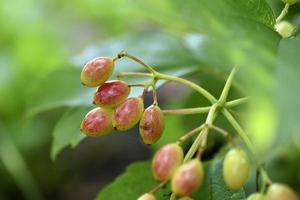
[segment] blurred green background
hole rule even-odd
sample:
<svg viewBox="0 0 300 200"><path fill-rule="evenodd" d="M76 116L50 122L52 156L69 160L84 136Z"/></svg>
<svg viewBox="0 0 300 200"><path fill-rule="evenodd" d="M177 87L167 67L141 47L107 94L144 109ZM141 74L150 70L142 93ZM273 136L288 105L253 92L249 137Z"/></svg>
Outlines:
<svg viewBox="0 0 300 200"><path fill-rule="evenodd" d="M273 29L275 21L284 5L280 0L254 0L250 1L216 0L214 3L208 0L192 0L186 1L172 0L85 0L59 0L1 0L0 5L0 199L58 199L71 200L93 199L101 189L122 172L129 163L150 158L152 151L142 144L135 129L128 134L114 133L106 137L87 139L79 132L79 123L86 112L92 108L91 99L94 90L83 87L80 83L80 72L84 63L97 56L115 56L120 50L125 50L142 59L162 72L183 76L201 84L215 95L219 95L227 75L234 65L241 66L231 98L246 96L253 97L248 108L238 110L237 117L242 120L261 156L265 159L272 178L289 184L299 191L300 179L300 58L300 38L297 31L292 38L282 39ZM160 90L159 99L164 108L203 106L209 104L203 98L186 89L174 84L166 84ZM165 135L156 147L173 140L203 121L205 116L186 116L184 117L168 117ZM119 71L142 71L141 67L129 61L121 60L117 65L115 74ZM295 25L300 24L300 3L292 7L286 19ZM221 119L218 124L233 132L225 120ZM247 191L254 191L253 186L248 186ZM140 91L133 91L132 95L136 95ZM77 148L63 148L70 145Z"/></svg>

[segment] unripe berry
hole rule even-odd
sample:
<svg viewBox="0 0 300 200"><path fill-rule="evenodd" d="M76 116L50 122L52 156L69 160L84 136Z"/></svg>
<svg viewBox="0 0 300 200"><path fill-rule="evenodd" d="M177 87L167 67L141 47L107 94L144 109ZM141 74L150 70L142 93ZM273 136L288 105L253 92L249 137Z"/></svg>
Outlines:
<svg viewBox="0 0 300 200"><path fill-rule="evenodd" d="M296 3L300 1L298 0L281 0L285 3L291 4L291 5Z"/></svg>
<svg viewBox="0 0 300 200"><path fill-rule="evenodd" d="M132 98L128 98L127 100L117 107L113 116L113 125L117 130L121 131L125 131L133 127L137 124L141 117L144 109L143 100L141 97L134 97Z"/></svg>
<svg viewBox="0 0 300 200"><path fill-rule="evenodd" d="M154 177L157 181L164 181L170 179L173 175L175 171L180 165L182 163L184 154L182 149L178 144L174 143L172 144L168 144L159 149L156 153L153 159L152 164L152 170Z"/></svg>
<svg viewBox="0 0 300 200"><path fill-rule="evenodd" d="M250 166L246 153L240 149L236 148L232 149L227 153L223 162L223 174L224 180L226 184L229 188L233 190L237 190L243 187L247 181L250 174Z"/></svg>
<svg viewBox="0 0 300 200"><path fill-rule="evenodd" d="M155 105L150 105L144 112L141 119L139 127L140 134L144 143L150 145L156 142L161 136L163 132L164 128L164 123L163 114L159 107Z"/></svg>
<svg viewBox="0 0 300 200"><path fill-rule="evenodd" d="M81 124L81 128L80 130L88 136L101 136L107 134L113 130L112 121L112 115L113 111L109 109L97 108L94 109L87 113L83 120Z"/></svg>
<svg viewBox="0 0 300 200"><path fill-rule="evenodd" d="M278 183L273 183L268 189L267 193L266 194L266 200L299 200L296 193L288 186L284 184Z"/></svg>
<svg viewBox="0 0 300 200"><path fill-rule="evenodd" d="M145 194L141 196L136 200L156 200L156 199L154 195L149 193L145 193Z"/></svg>
<svg viewBox="0 0 300 200"><path fill-rule="evenodd" d="M98 57L88 62L84 67L81 73L81 83L89 87L94 87L102 85L106 80L108 80L112 73L114 68L114 63L113 59L105 57Z"/></svg>
<svg viewBox="0 0 300 200"><path fill-rule="evenodd" d="M263 194L259 193L255 193L251 195L246 199L249 200L265 200L265 196Z"/></svg>
<svg viewBox="0 0 300 200"><path fill-rule="evenodd" d="M203 181L203 179L204 173L201 161L197 159L194 159L182 165L176 170L172 179L171 185L172 191L175 195L182 196L189 196L194 192L198 190L198 189L201 185Z"/></svg>
<svg viewBox="0 0 300 200"><path fill-rule="evenodd" d="M275 26L276 31L284 38L289 37L291 34L294 28L294 26L290 23L286 21L282 21L278 23Z"/></svg>
<svg viewBox="0 0 300 200"><path fill-rule="evenodd" d="M182 197L178 200L194 200L190 197L186 196L184 197Z"/></svg>
<svg viewBox="0 0 300 200"><path fill-rule="evenodd" d="M108 107L112 108L117 106L122 103L126 100L129 94L130 90L130 88L126 82L117 80L113 80L115 81L109 81L105 83L99 87L94 95L94 104L100 107Z"/></svg>

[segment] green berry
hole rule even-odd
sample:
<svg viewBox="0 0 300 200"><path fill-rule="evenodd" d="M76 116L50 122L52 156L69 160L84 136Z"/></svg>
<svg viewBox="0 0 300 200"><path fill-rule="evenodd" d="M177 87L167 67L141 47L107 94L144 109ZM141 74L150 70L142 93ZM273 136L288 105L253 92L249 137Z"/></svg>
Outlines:
<svg viewBox="0 0 300 200"><path fill-rule="evenodd" d="M146 193L144 194L137 199L138 200L156 200L155 196L154 195L149 193Z"/></svg>
<svg viewBox="0 0 300 200"><path fill-rule="evenodd" d="M104 84L99 87L94 95L94 104L100 107L107 107L112 108L117 106L124 102L127 98L130 92L130 88L126 82L117 80L112 80L114 81L109 81L104 83Z"/></svg>
<svg viewBox="0 0 300 200"><path fill-rule="evenodd" d="M156 142L161 136L163 132L164 128L164 121L163 114L159 107L155 105L150 105L144 112L141 119L139 127L140 134L144 143L150 145Z"/></svg>
<svg viewBox="0 0 300 200"><path fill-rule="evenodd" d="M278 183L273 183L268 189L266 195L266 200L299 200L299 199L296 193L288 186L284 184Z"/></svg>
<svg viewBox="0 0 300 200"><path fill-rule="evenodd" d="M291 5L296 3L300 1L298 0L281 0L285 3L291 4Z"/></svg>
<svg viewBox="0 0 300 200"><path fill-rule="evenodd" d="M178 200L193 200L191 197L187 196L183 197L182 197Z"/></svg>
<svg viewBox="0 0 300 200"><path fill-rule="evenodd" d="M88 136L101 136L107 134L113 130L112 121L112 115L113 111L109 109L97 108L94 109L87 113L83 120L81 124L81 131Z"/></svg>
<svg viewBox="0 0 300 200"><path fill-rule="evenodd" d="M112 73L114 68L114 63L113 59L105 57L98 57L88 62L84 67L81 73L81 83L89 87L94 87L102 85L104 82L108 80Z"/></svg>
<svg viewBox="0 0 300 200"><path fill-rule="evenodd" d="M294 30L294 26L290 23L286 21L282 21L278 23L275 26L276 31L284 38L289 37L293 31Z"/></svg>
<svg viewBox="0 0 300 200"><path fill-rule="evenodd" d="M248 200L265 200L265 196L263 194L259 193L253 193L255 194L251 194L247 199Z"/></svg>
<svg viewBox="0 0 300 200"><path fill-rule="evenodd" d="M153 159L152 164L152 171L154 176L157 181L162 181L169 180L173 175L175 171L180 165L182 163L184 154L182 149L178 144L174 143L173 144L169 144L165 145L157 151Z"/></svg>
<svg viewBox="0 0 300 200"><path fill-rule="evenodd" d="M143 103L143 99L140 97L135 97L131 98L128 98L127 100L117 107L114 113L113 118L113 125L115 129L121 131L125 131L130 129L134 127L139 121L142 115L144 107Z"/></svg>
<svg viewBox="0 0 300 200"><path fill-rule="evenodd" d="M226 184L229 188L233 190L237 190L243 187L247 181L250 174L250 164L247 157L246 153L240 149L236 148L235 149L231 149L226 155L223 164L223 174L224 180Z"/></svg>
<svg viewBox="0 0 300 200"><path fill-rule="evenodd" d="M198 190L202 183L204 174L203 167L201 161L198 159L194 159L180 166L175 172L172 179L171 184L172 191L175 195L182 196L189 196L193 193Z"/></svg>

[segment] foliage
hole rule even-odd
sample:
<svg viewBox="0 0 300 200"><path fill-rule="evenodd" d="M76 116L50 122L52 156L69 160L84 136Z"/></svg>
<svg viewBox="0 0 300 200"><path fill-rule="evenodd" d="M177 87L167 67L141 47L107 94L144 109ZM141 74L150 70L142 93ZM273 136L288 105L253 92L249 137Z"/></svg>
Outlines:
<svg viewBox="0 0 300 200"><path fill-rule="evenodd" d="M5 175L0 185L13 188L16 181L27 199L41 199L34 179L44 180L36 176L34 170L27 170L34 163L43 163L34 156L39 153L43 157L51 156L54 161L67 146L76 147L85 137L79 131L79 124L86 111L90 109L91 99L94 89L86 89L80 83L80 71L87 61L97 56L115 56L120 50L125 50L141 58L160 72L188 78L208 89L212 94L219 95L228 72L235 65L239 66L237 77L233 84L233 93L229 98L245 95L251 96L251 101L246 108L238 110L240 118L261 157L267 159L271 169L278 169L279 164L273 160L284 151L283 155L292 154L297 158L300 151L300 125L299 62L300 43L299 28L299 4L294 4L286 18L296 26L291 37L283 39L274 30L275 21L284 5L281 1L249 0L240 1L228 0L192 0L188 1L170 0L147 0L139 1L121 0L99 1L48 1L26 0L22 3L5 0L0 3L0 23L1 27L0 40L0 102L1 144L10 144L18 161L9 160L1 149L0 160L0 173ZM126 193L131 200L156 185L146 169L150 169L148 162L131 165L126 172L99 193L98 199L123 199ZM202 190L194 196L210 195L211 199L242 199L245 195L243 191L233 194L225 190L219 176L220 158L218 157L205 164L208 176ZM166 130L160 141L152 148L154 149L168 142L173 142L200 121L204 120L203 116L196 115L184 117L178 116L166 117ZM208 102L193 92L189 92L182 98L168 100L163 107L174 107L207 106ZM133 62L121 60L116 66L115 76L119 71L142 71L140 67ZM296 177L285 174L279 175L273 170L276 179L296 184ZM299 161L293 158L285 161L299 170ZM234 134L225 120L221 119L216 122ZM23 182L17 177L27 177L28 182ZM133 90L130 96L135 96L139 91ZM132 84L141 80L128 79ZM247 192L255 189L251 186L247 186ZM46 171L56 167L53 163ZM43 182L41 188L47 188L47 184ZM21 164L14 168L14 162ZM287 150L293 148L292 153Z"/></svg>

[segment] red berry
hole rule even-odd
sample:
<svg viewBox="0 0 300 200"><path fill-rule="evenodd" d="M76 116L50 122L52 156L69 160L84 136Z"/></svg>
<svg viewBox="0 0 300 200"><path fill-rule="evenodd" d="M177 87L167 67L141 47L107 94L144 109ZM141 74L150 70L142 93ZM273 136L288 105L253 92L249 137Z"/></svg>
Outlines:
<svg viewBox="0 0 300 200"><path fill-rule="evenodd" d="M95 87L101 85L107 80L108 80L112 73L114 68L114 63L113 59L105 57L98 57L88 62L84 67L81 73L81 83L89 87Z"/></svg>
<svg viewBox="0 0 300 200"><path fill-rule="evenodd" d="M156 200L155 196L154 195L149 193L146 193L144 194L137 199L139 200Z"/></svg>
<svg viewBox="0 0 300 200"><path fill-rule="evenodd" d="M204 174L203 167L201 161L198 159L194 159L182 165L176 170L171 183L171 187L174 194L180 196L189 196L193 193L198 190L202 183Z"/></svg>
<svg viewBox="0 0 300 200"><path fill-rule="evenodd" d="M164 123L163 114L158 106L154 105L150 105L144 112L139 125L140 134L144 143L150 145L156 142L161 136L163 132L164 128Z"/></svg>
<svg viewBox="0 0 300 200"><path fill-rule="evenodd" d="M107 134L113 130L112 121L112 115L113 111L108 109L98 108L96 108L87 113L83 120L81 124L81 131L87 135L88 136L101 136Z"/></svg>
<svg viewBox="0 0 300 200"><path fill-rule="evenodd" d="M117 130L121 131L125 131L130 129L136 125L140 119L142 115L144 107L143 103L143 99L139 97L134 97L132 98L128 98L127 100L117 107L113 116L113 125Z"/></svg>
<svg viewBox="0 0 300 200"><path fill-rule="evenodd" d="M299 199L296 193L288 186L284 184L278 183L273 183L268 189L267 193L266 194L266 200L299 200Z"/></svg>
<svg viewBox="0 0 300 200"><path fill-rule="evenodd" d="M172 144L168 144L159 149L156 153L153 159L152 164L152 171L154 176L157 181L164 181L170 179L173 175L176 169L179 167L183 160L183 156L184 154L182 149L178 144L174 143Z"/></svg>
<svg viewBox="0 0 300 200"><path fill-rule="evenodd" d="M109 108L115 107L124 102L128 96L130 91L130 88L126 82L117 80L112 80L114 81L109 81L105 83L99 87L94 95L94 102L97 106L102 107L111 107Z"/></svg>

